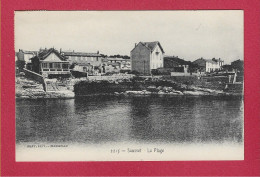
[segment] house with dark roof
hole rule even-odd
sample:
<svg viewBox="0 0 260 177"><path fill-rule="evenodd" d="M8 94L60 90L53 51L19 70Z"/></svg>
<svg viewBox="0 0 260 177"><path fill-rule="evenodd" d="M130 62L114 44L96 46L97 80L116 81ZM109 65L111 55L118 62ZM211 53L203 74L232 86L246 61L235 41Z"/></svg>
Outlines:
<svg viewBox="0 0 260 177"><path fill-rule="evenodd" d="M164 53L165 53L160 43L161 42L155 41L153 42L140 42L137 44L135 44L135 47L131 50L130 54L131 64L131 70L139 72L141 74L146 75L150 75L152 69L163 68L163 63L164 65L163 59Z"/></svg>
<svg viewBox="0 0 260 177"><path fill-rule="evenodd" d="M98 66L101 65L102 61L102 56L98 53L100 52L94 53L77 52L73 51L74 52L66 52L60 51L61 54L67 58L67 59L70 63L70 64L74 63L81 64L90 64L94 66Z"/></svg>
<svg viewBox="0 0 260 177"><path fill-rule="evenodd" d="M205 72L213 72L221 69L224 64L224 61L219 58L220 59L214 59L216 58L210 59L198 58L200 59L198 59L194 61L193 60L193 64L199 65L198 66L200 70L200 71Z"/></svg>
<svg viewBox="0 0 260 177"><path fill-rule="evenodd" d="M37 56L31 58L32 66L32 71L33 71L42 75L45 77L52 78L57 78L61 77L63 78L72 76L69 70L69 63L64 56L61 55L58 51L53 48L50 49L46 49L42 50L41 49Z"/></svg>

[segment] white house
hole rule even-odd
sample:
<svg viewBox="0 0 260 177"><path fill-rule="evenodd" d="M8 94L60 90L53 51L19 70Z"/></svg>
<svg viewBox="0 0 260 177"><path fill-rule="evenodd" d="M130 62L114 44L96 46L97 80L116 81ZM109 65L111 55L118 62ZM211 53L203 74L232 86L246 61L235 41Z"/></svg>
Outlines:
<svg viewBox="0 0 260 177"><path fill-rule="evenodd" d="M198 65L201 69L201 71L206 72L212 72L222 69L220 68L224 65L224 61L219 58L220 59L214 59L216 58L210 59L205 59L202 58L195 60L193 63Z"/></svg>

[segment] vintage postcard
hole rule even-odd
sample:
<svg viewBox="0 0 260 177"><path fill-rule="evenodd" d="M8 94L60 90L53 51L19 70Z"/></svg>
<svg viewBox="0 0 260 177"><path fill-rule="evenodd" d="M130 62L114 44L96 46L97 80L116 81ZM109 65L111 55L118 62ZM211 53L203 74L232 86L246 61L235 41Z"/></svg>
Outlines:
<svg viewBox="0 0 260 177"><path fill-rule="evenodd" d="M206 160L244 160L244 15L243 10L212 10L184 11L170 10L168 11L15 11L15 69L16 73L15 84L16 110L16 161L20 162L35 161L163 161Z"/></svg>

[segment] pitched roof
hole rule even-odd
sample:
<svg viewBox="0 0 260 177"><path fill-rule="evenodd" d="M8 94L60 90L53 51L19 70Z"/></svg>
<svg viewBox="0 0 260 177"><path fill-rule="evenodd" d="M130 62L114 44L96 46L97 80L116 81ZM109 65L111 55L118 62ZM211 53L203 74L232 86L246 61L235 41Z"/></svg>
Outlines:
<svg viewBox="0 0 260 177"><path fill-rule="evenodd" d="M39 52L37 57L41 60L43 60L48 57L51 53L55 53L61 60L66 61L66 58L59 53L58 51L53 48L51 48L47 50L43 50Z"/></svg>
<svg viewBox="0 0 260 177"><path fill-rule="evenodd" d="M158 45L162 51L164 53L165 53L159 41L155 41L153 42L138 42L140 43L146 47L152 52L156 47ZM137 45L136 45L133 50L135 49Z"/></svg>
<svg viewBox="0 0 260 177"><path fill-rule="evenodd" d="M217 64L217 62L211 59L204 59L206 62L214 64Z"/></svg>
<svg viewBox="0 0 260 177"><path fill-rule="evenodd" d="M28 54L37 55L38 52L36 51L28 51L21 49L19 49L19 52L21 52L25 54Z"/></svg>
<svg viewBox="0 0 260 177"><path fill-rule="evenodd" d="M92 57L101 57L101 55L97 53L92 53L78 52L61 52L66 56L77 56Z"/></svg>
<svg viewBox="0 0 260 177"><path fill-rule="evenodd" d="M143 44L147 46L152 52L158 44L159 46L162 50L164 52L161 46L160 47L160 43L157 41L153 41L155 42L143 42Z"/></svg>

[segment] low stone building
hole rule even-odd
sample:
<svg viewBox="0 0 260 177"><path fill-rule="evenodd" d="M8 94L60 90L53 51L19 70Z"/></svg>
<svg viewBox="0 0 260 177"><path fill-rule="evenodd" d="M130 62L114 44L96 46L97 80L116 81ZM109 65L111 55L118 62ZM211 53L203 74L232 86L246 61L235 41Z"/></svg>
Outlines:
<svg viewBox="0 0 260 177"><path fill-rule="evenodd" d="M75 65L77 67L73 70L76 70L84 72L88 72L89 75L95 75L95 73L99 73L102 72L102 61L103 57L98 53L100 52L94 53L76 52L74 51L70 52L62 51L60 50L61 55L64 56L71 65Z"/></svg>

